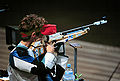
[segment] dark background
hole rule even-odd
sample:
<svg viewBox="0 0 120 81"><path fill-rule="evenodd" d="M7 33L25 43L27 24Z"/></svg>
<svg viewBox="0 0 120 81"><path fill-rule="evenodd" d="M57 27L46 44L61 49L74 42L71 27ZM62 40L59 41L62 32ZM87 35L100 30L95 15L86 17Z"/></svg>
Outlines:
<svg viewBox="0 0 120 81"><path fill-rule="evenodd" d="M20 21L25 15L33 13L37 14L44 17L48 20L49 23L53 23L57 25L58 29L58 31L61 31L69 29L80 26L86 25L94 22L95 21L99 20L101 17L106 16L108 20L108 23L103 25L97 26L92 26L91 29L88 34L77 39L81 40L91 42L108 45L120 47L120 26L119 28L120 21L119 23L120 15L120 9L119 0L14 0L8 0L10 1L4 0L0 0L0 9L6 9L5 11L1 12L0 13L0 27L4 27L8 25L18 25Z"/></svg>

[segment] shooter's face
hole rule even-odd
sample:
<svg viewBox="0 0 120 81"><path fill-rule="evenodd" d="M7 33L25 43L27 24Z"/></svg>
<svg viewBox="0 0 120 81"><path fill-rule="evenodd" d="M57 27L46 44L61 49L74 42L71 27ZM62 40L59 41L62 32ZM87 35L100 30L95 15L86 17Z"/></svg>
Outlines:
<svg viewBox="0 0 120 81"><path fill-rule="evenodd" d="M40 32L36 32L35 37L35 41L41 41L43 37L42 36Z"/></svg>

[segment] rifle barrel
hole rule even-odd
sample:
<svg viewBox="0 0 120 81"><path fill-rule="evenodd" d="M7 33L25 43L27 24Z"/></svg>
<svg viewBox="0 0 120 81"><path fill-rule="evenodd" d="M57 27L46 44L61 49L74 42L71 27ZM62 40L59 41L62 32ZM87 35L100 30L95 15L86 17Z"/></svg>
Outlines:
<svg viewBox="0 0 120 81"><path fill-rule="evenodd" d="M80 29L94 25L99 25L107 23L107 20L103 20L105 19L98 21L97 21L91 24L90 24L83 26L75 28L61 32L61 34L65 34L65 33L79 29Z"/></svg>
<svg viewBox="0 0 120 81"><path fill-rule="evenodd" d="M62 34L72 31L79 29L81 29L87 27L94 25L95 24L91 24L87 25L75 28L68 30L61 32Z"/></svg>

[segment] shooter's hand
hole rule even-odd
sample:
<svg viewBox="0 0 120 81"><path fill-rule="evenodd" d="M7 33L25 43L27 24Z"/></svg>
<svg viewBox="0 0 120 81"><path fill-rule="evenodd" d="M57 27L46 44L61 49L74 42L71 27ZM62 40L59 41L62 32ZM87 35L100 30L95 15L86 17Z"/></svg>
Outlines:
<svg viewBox="0 0 120 81"><path fill-rule="evenodd" d="M48 43L46 48L47 52L49 52L53 54L54 52L54 44L51 45L49 44Z"/></svg>
<svg viewBox="0 0 120 81"><path fill-rule="evenodd" d="M52 69L55 64L57 60L56 55L54 55L54 44L47 44L46 51L47 49L47 53L45 55L45 67L49 67L47 68Z"/></svg>

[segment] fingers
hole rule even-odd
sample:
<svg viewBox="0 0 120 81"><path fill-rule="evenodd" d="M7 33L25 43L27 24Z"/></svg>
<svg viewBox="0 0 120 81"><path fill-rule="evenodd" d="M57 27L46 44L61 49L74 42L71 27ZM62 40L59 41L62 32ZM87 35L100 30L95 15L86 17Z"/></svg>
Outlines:
<svg viewBox="0 0 120 81"><path fill-rule="evenodd" d="M55 43L55 42L53 42L52 44L54 47Z"/></svg>
<svg viewBox="0 0 120 81"><path fill-rule="evenodd" d="M51 44L47 44L47 49L46 47L47 52L55 53L54 52L54 44L50 45Z"/></svg>
<svg viewBox="0 0 120 81"><path fill-rule="evenodd" d="M54 46L55 44L55 42L51 42L46 44L49 45Z"/></svg>

